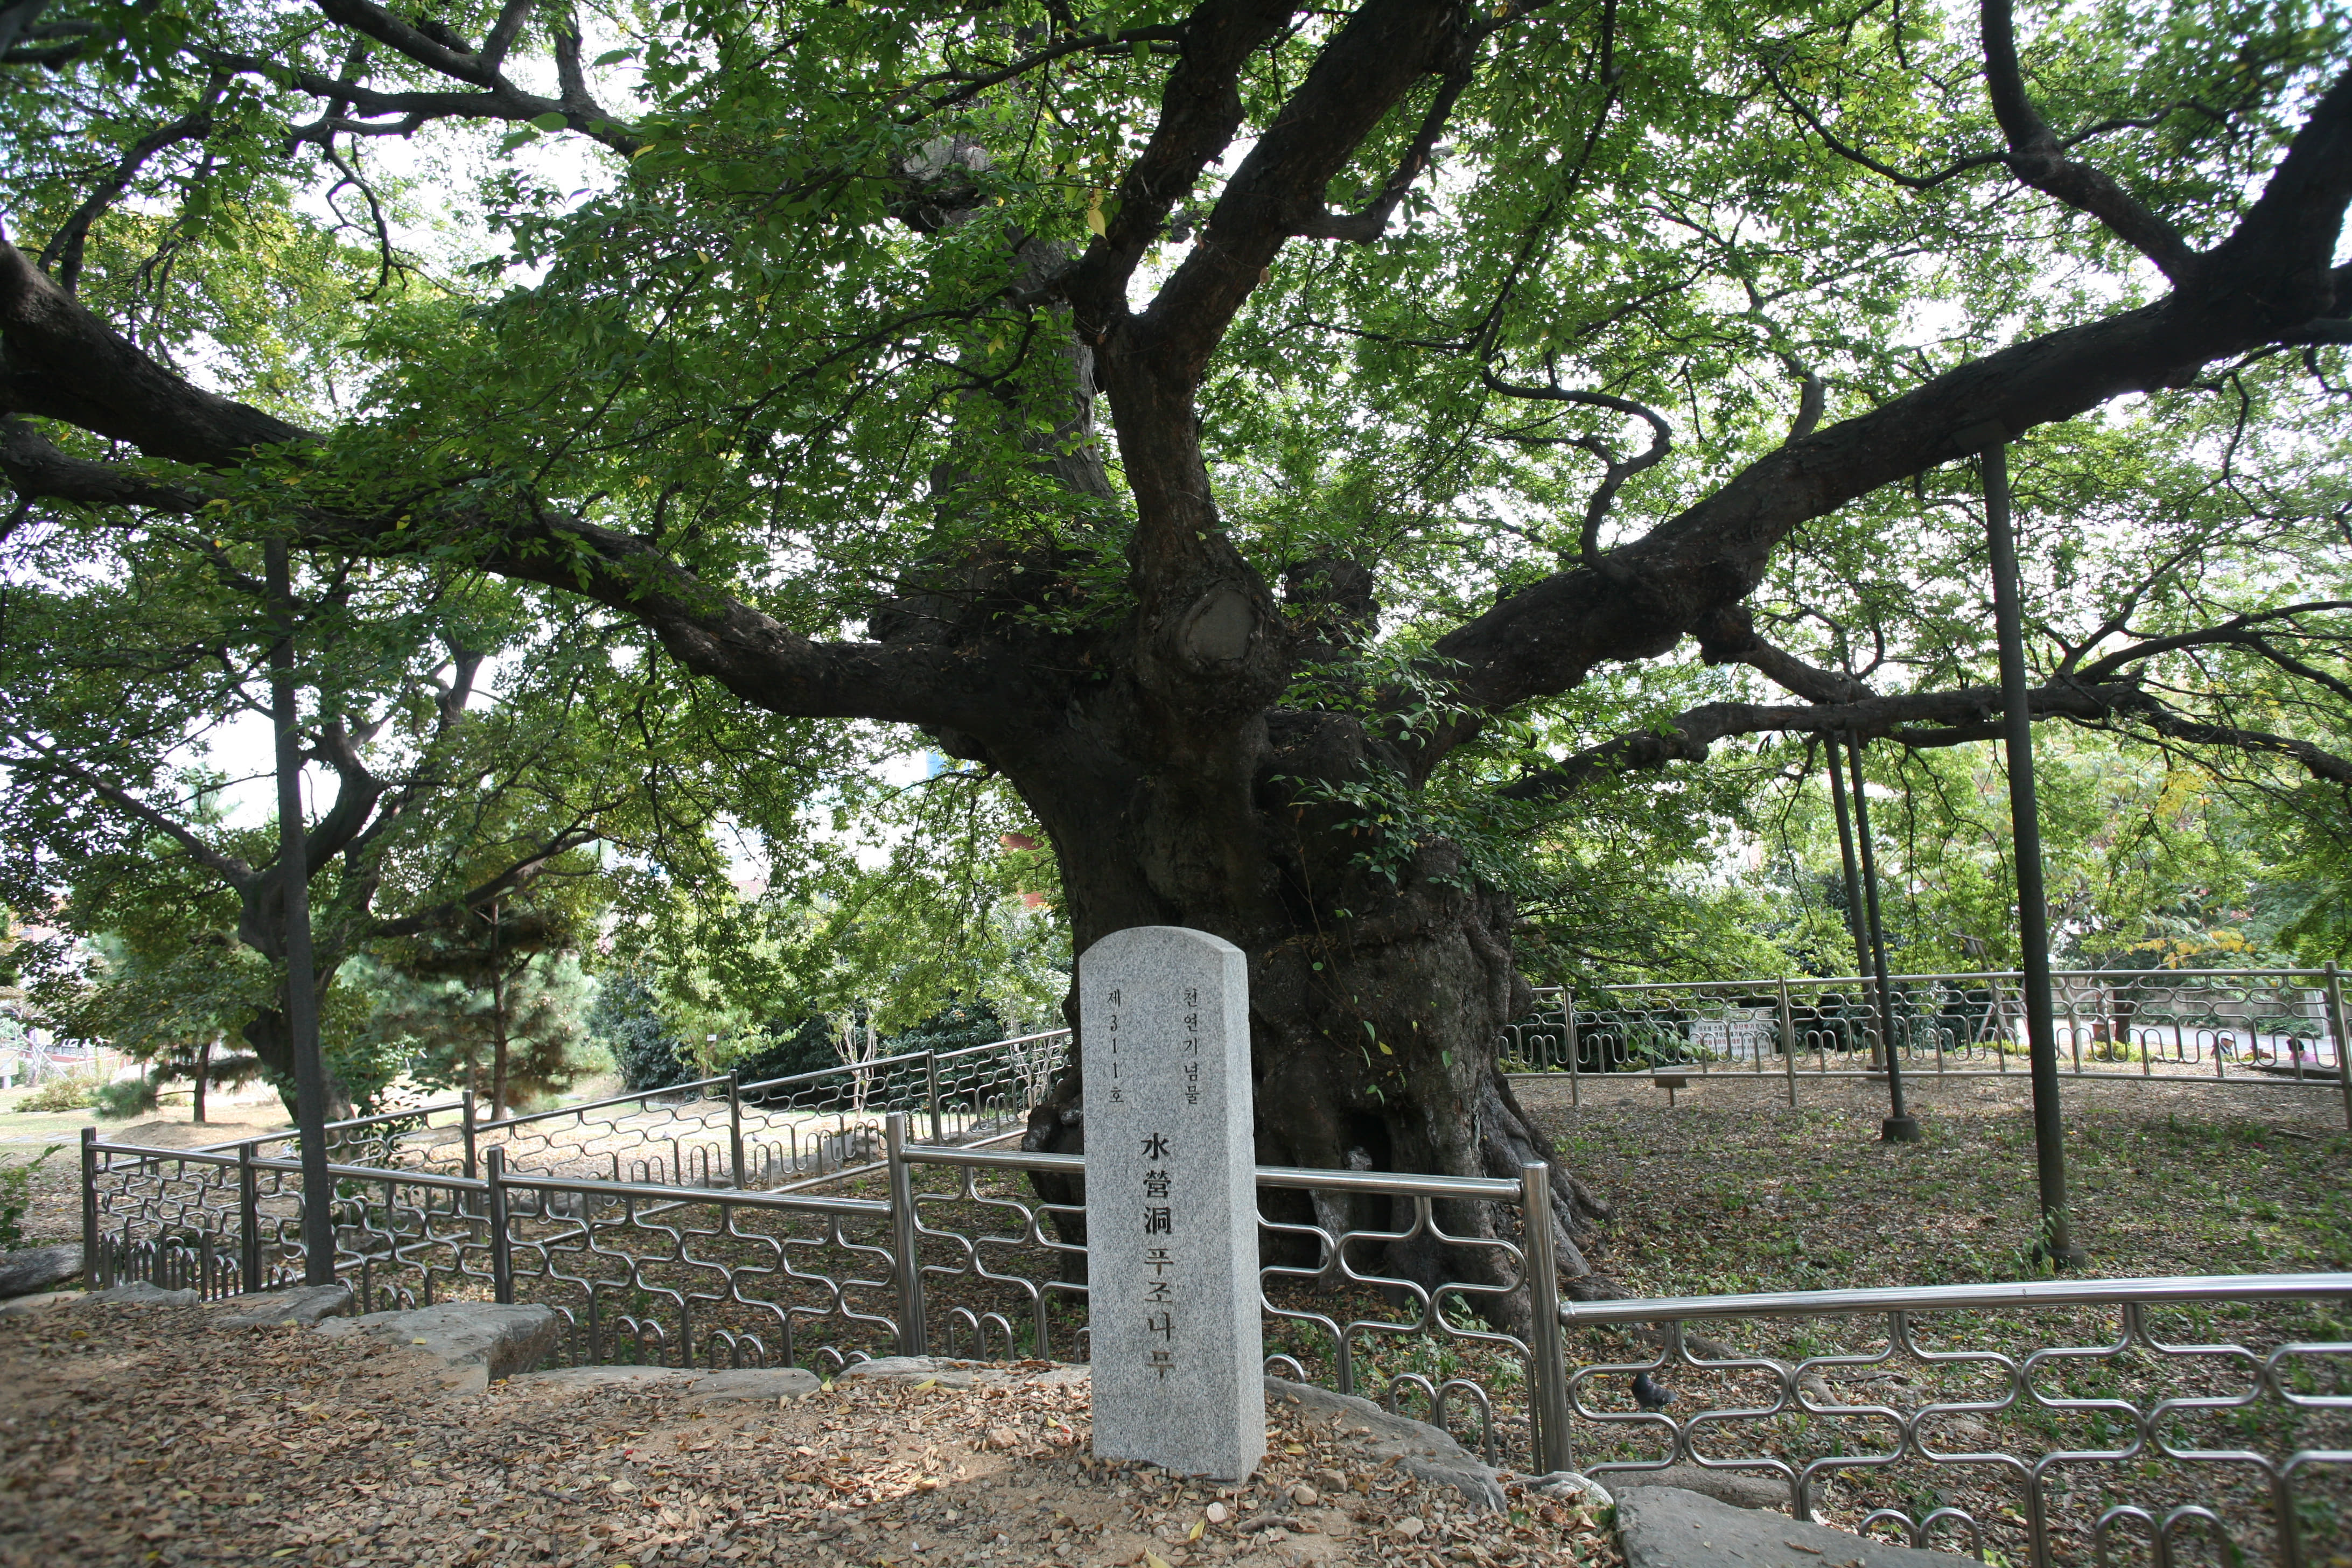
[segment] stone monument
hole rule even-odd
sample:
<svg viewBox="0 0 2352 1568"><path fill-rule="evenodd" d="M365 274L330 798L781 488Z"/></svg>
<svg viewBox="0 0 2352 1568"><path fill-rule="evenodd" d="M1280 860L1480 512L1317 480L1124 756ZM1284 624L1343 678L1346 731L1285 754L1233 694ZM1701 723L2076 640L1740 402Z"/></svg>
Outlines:
<svg viewBox="0 0 2352 1568"><path fill-rule="evenodd" d="M1093 944L1079 959L1094 1454L1100 1458L1144 1461L1178 1472L1238 1481L1253 1473L1266 1451L1246 969L1243 952L1212 934L1180 927L1137 927L1116 932Z"/></svg>

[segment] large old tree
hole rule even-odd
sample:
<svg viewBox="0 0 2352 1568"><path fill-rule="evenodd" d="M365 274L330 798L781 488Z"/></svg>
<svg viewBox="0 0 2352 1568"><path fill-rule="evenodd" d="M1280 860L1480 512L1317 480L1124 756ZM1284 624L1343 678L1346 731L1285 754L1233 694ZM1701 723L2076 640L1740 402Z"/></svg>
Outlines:
<svg viewBox="0 0 2352 1568"><path fill-rule="evenodd" d="M1660 0L1129 1L1077 14L1069 0L685 0L593 12L568 0L331 0L272 8L225 0L30 0L5 10L12 248L0 249L0 458L29 522L132 530L186 515L237 542L278 531L324 554L420 552L604 603L648 630L665 656L758 710L906 726L1011 784L1053 845L1076 945L1138 922L1205 928L1248 952L1264 1160L1506 1175L1547 1148L1496 1068L1497 1029L1528 1006L1505 858L1597 784L1737 736L1845 730L1931 746L1994 733L1983 647L1916 637L1857 677L1839 585L1957 593L1947 625L1978 620L1969 456L2016 440L2028 532L2095 534L2114 559L2165 558L2159 489L2212 509L2185 473L2224 472L2268 530L2189 593L2118 574L2079 645L2058 638L2036 710L2171 745L2221 745L2340 787L2352 772L2281 703L2250 713L2179 672L2210 657L2343 684L2305 655L2333 625L2326 466L2352 296L2338 237L2352 186L2352 80L2342 19L2311 5L1964 11L1871 0L1804 7ZM1597 682L1637 660L1723 682L1683 712L1592 700ZM312 247L343 279L331 310L268 297L271 258ZM1558 1221L1574 1275L1599 1200L1564 1170ZM1074 1080L1033 1121L1033 1145L1079 1142ZM2299 540L2294 591L2273 593L2255 548Z"/></svg>

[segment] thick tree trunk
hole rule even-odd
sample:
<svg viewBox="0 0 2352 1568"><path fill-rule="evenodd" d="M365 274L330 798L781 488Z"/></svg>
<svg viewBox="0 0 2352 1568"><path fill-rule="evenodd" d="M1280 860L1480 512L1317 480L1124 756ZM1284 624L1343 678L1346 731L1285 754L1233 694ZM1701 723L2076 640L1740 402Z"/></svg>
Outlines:
<svg viewBox="0 0 2352 1568"><path fill-rule="evenodd" d="M1346 560L1304 561L1286 574L1289 615L1224 542L1197 437L1193 384L1149 349L1095 353L1081 337L1067 357L1070 405L1051 404L1055 439L1037 445L1039 472L1078 496L1111 496L1090 431L1097 374L1119 414L1118 440L1145 532L1162 542L1129 548L1139 591L1132 617L1067 642L1024 633L1018 603L1057 579L1064 562L990 554L924 563L871 625L879 641L956 648L1017 646L1027 668L1097 670L1034 716L1013 717L986 737L934 728L944 751L998 767L1021 793L1055 847L1076 950L1137 924L1186 925L1231 940L1248 955L1257 1159L1264 1163L1518 1179L1531 1158L1552 1165L1554 1240L1568 1290L1607 1293L1588 1258L1605 1206L1565 1167L1514 1097L1496 1060L1502 1029L1533 1005L1511 962L1511 900L1469 878L1459 848L1443 841L1386 843L1389 827L1342 802L1370 779L1413 789L1404 752L1350 716L1276 705L1302 664L1349 664L1376 618L1370 572ZM1500 1282L1496 1249L1437 1245L1424 1232L1349 1262L1426 1285ZM1328 1230L1413 1230L1413 1204L1291 1196L1280 1217ZM1032 1117L1024 1147L1063 1152L1084 1149L1083 1083L1074 1065ZM1515 1231L1517 1209L1446 1202L1432 1216L1448 1236L1473 1241ZM943 508L986 504L959 489L962 470L945 464L933 479ZM1041 1179L1040 1193L1059 1204L1076 1199L1074 1184ZM1496 1309L1498 1321L1521 1318L1524 1298ZM1024 267L1059 258L1027 246Z"/></svg>
<svg viewBox="0 0 2352 1568"><path fill-rule="evenodd" d="M200 1043L193 1076L192 1104L192 1122L201 1126L206 1122L206 1100L209 1060L215 1042L208 1034Z"/></svg>
<svg viewBox="0 0 2352 1568"><path fill-rule="evenodd" d="M1554 1233L1567 1290L1606 1294L1588 1256L1606 1208L1570 1171L1514 1096L1496 1056L1504 1026L1532 1009L1532 994L1511 963L1512 901L1472 879L1458 847L1442 840L1386 843L1356 806L1318 804L1298 780L1356 778L1382 761L1350 719L1279 711L1189 750L1193 767L1174 768L1144 733L1132 735L1134 761L1100 743L1104 729L1076 722L1035 758L996 756L1028 800L1058 850L1076 951L1129 925L1173 923L1212 931L1248 954L1257 1158L1261 1163L1517 1178L1526 1161L1545 1160L1553 1170ZM1500 1272L1493 1249L1440 1245L1424 1233L1351 1262L1418 1282L1493 1283ZM1278 1218L1340 1229L1412 1229L1411 1200L1349 1202L1297 1194L1269 1198ZM1084 1149L1083 1085L1075 1057L1071 1069L1033 1114L1024 1147L1069 1152ZM1515 1209L1444 1202L1434 1216L1446 1234L1465 1239L1517 1236ZM1045 1194L1058 1202L1076 1196L1066 1184ZM1524 1309L1506 1304L1494 1316L1515 1320Z"/></svg>
<svg viewBox="0 0 2352 1568"><path fill-rule="evenodd" d="M295 1114L295 1066L290 1029L283 1005L256 1010L240 1030L290 1117ZM328 1121L346 1120L354 1114L354 1106L349 1091L322 1054L321 1065L326 1094L326 1113ZM320 973L331 977L331 972L322 963ZM319 986L322 998L326 985Z"/></svg>

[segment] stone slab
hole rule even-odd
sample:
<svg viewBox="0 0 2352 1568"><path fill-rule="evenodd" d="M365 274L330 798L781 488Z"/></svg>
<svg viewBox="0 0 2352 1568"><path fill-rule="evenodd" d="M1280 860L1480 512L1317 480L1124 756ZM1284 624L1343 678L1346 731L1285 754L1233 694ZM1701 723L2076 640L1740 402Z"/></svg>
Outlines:
<svg viewBox="0 0 2352 1568"><path fill-rule="evenodd" d="M1744 1509L1675 1487L1652 1487L1619 1491L1616 1520L1627 1568L1978 1568L1973 1558L1869 1540L1816 1524L1798 1521L1763 1510Z"/></svg>
<svg viewBox="0 0 2352 1568"><path fill-rule="evenodd" d="M586 1365L517 1374L518 1379L534 1387L591 1389L607 1387L662 1387L698 1381L704 1374L683 1369L641 1365Z"/></svg>
<svg viewBox="0 0 2352 1568"><path fill-rule="evenodd" d="M736 1402L776 1403L786 1398L797 1400L817 1392L823 1385L816 1374L803 1369L787 1367L775 1369L735 1369L703 1374L687 1392L688 1405Z"/></svg>
<svg viewBox="0 0 2352 1568"><path fill-rule="evenodd" d="M1710 1468L1690 1464L1677 1464L1654 1469L1607 1472L1604 1484L1618 1497L1634 1489L1663 1487L1692 1491L1738 1508L1790 1511L1790 1499L1789 1484L1769 1475Z"/></svg>
<svg viewBox="0 0 2352 1568"><path fill-rule="evenodd" d="M926 1355L877 1357L848 1364L837 1375L836 1381L869 1379L921 1383L935 1381L941 1386L960 1389L971 1387L981 1375L980 1364Z"/></svg>
<svg viewBox="0 0 2352 1568"><path fill-rule="evenodd" d="M1475 1457L1448 1434L1433 1426L1390 1413L1370 1400L1266 1375L1262 1382L1266 1397L1285 1400L1339 1419L1374 1460L1386 1462L1426 1483L1452 1488L1475 1508L1491 1512L1507 1505L1497 1471Z"/></svg>
<svg viewBox="0 0 2352 1568"><path fill-rule="evenodd" d="M1606 1487L1581 1473L1570 1470L1559 1470L1531 1478L1525 1484L1528 1491L1556 1500L1607 1508L1614 1506L1614 1498Z"/></svg>
<svg viewBox="0 0 2352 1568"><path fill-rule="evenodd" d="M17 1250L0 1256L0 1299L13 1298L48 1290L81 1274L83 1259L79 1244L62 1244Z"/></svg>
<svg viewBox="0 0 2352 1568"><path fill-rule="evenodd" d="M421 1351L442 1363L453 1388L474 1388L536 1368L553 1348L563 1322L553 1308L539 1305L455 1302L417 1309L328 1319L315 1325L314 1331L334 1339L362 1333Z"/></svg>
<svg viewBox="0 0 2352 1568"><path fill-rule="evenodd" d="M1078 958L1083 1077L1093 1450L1097 1458L1146 1462L1180 1473L1237 1480L1255 1472L1265 1450L1246 955L1208 932L1168 925L1113 931Z"/></svg>
<svg viewBox="0 0 2352 1568"><path fill-rule="evenodd" d="M0 1318L26 1316L80 1301L83 1293L78 1290L47 1292L10 1298L0 1301Z"/></svg>
<svg viewBox="0 0 2352 1568"><path fill-rule="evenodd" d="M158 1306L191 1306L198 1304L202 1299L200 1292L193 1289L165 1289L146 1281L133 1280L104 1289L84 1294L79 1299L81 1304L103 1303Z"/></svg>
<svg viewBox="0 0 2352 1568"><path fill-rule="evenodd" d="M315 1324L325 1319L347 1315L355 1302L350 1286L339 1281L329 1285L291 1287L231 1298L218 1305L215 1323L224 1328L260 1328Z"/></svg>

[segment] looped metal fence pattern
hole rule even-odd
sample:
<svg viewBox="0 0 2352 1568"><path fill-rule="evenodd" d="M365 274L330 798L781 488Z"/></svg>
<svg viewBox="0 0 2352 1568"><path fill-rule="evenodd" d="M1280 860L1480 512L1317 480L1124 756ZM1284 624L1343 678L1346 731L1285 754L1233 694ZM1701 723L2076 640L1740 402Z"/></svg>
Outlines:
<svg viewBox="0 0 2352 1568"><path fill-rule="evenodd" d="M2009 1284L1559 1304L1551 1288L1548 1226L1527 1234L1523 1215L1549 1213L1543 1166L1516 1182L1262 1167L1258 1170L1267 1370L1424 1415L1491 1458L1535 1472L1570 1466L1605 1476L1690 1464L1774 1478L1796 1511L2023 1563L2189 1563L2218 1539L2248 1560L2319 1568L2352 1543L2352 1342L2310 1330L2352 1298L2352 1275ZM901 1115L884 1132L880 1173L856 1168L776 1191L667 1185L512 1170L494 1146L480 1175L334 1164L336 1268L373 1308L485 1297L547 1303L568 1323L552 1362L842 1368L886 1352L950 1353L1081 1357L1087 1345L1081 1157L912 1142ZM294 1159L140 1148L85 1141L85 1227L94 1285L133 1277L226 1296L299 1278L300 1171ZM1673 1385L1634 1400L1635 1373Z"/></svg>
<svg viewBox="0 0 2352 1568"><path fill-rule="evenodd" d="M1570 1304L1562 1314L1573 1331L1633 1331L1650 1354L1580 1363L1568 1376L1585 1469L1598 1477L1685 1464L1769 1476L1787 1489L1792 1512L1808 1518L1834 1483L1840 1513L1860 1504L1863 1524L1895 1522L1916 1544L1948 1524L2015 1562L2106 1561L2123 1521L2150 1523L2154 1560L2168 1561L2182 1521L2210 1518L2237 1555L2298 1567L2314 1560L2303 1537L2317 1529L2340 1551L2352 1467L2352 1342L2202 1339L2223 1321L2256 1323L2252 1304L2329 1303L2337 1309L2352 1277L2319 1275L1979 1285ZM1991 1511L1946 1502L1946 1488L1965 1488ZM1663 1404L1633 1398L1636 1373L1668 1396ZM1702 1338L1700 1326L1742 1338L1748 1349Z"/></svg>
<svg viewBox="0 0 2352 1568"><path fill-rule="evenodd" d="M1874 979L1760 977L1731 981L1602 986L1589 994L1539 989L1538 1013L1506 1028L1501 1053L1515 1071L1567 1074L1573 1096L1588 1075L1622 1073L1780 1078L1794 1104L1801 1082L1885 1072L1886 1058ZM2344 1072L2347 1032L2339 973L2331 965L2321 969L2058 972L2052 978L2061 1071L2072 1077L2122 1081L2204 1080L2252 1086L2325 1088L2341 1095L2347 1127L2352 1127L2352 1080ZM1995 1077L2027 1072L2021 978L2014 972L1889 977L1895 1058L1907 1079Z"/></svg>

